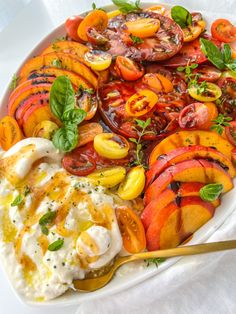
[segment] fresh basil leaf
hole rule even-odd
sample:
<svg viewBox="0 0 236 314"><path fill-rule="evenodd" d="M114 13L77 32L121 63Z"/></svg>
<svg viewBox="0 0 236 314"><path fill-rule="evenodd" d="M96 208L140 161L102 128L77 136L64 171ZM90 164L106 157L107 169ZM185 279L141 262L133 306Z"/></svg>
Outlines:
<svg viewBox="0 0 236 314"><path fill-rule="evenodd" d="M79 124L83 121L87 114L86 113L83 109L72 109L65 112L64 113L62 117L62 121L66 124L74 124L78 125Z"/></svg>
<svg viewBox="0 0 236 314"><path fill-rule="evenodd" d="M11 204L12 207L20 205L22 203L23 199L22 195L19 194L14 200Z"/></svg>
<svg viewBox="0 0 236 314"><path fill-rule="evenodd" d="M226 64L226 67L231 70L231 71L236 72L236 61L235 59L232 63Z"/></svg>
<svg viewBox="0 0 236 314"><path fill-rule="evenodd" d="M200 189L199 193L202 200L207 201L211 201L209 202L216 200L222 192L223 190L223 185L221 184L216 183L214 184L210 184L206 185Z"/></svg>
<svg viewBox="0 0 236 314"><path fill-rule="evenodd" d="M200 38L201 49L202 51L211 63L215 65L218 68L222 70L225 68L225 64L223 59L223 55L216 45L215 45L210 41L206 39L202 38Z"/></svg>
<svg viewBox="0 0 236 314"><path fill-rule="evenodd" d="M192 16L189 11L184 8L185 7L179 6L173 6L171 10L171 16L174 21L182 28L184 28L190 25L192 25Z"/></svg>
<svg viewBox="0 0 236 314"><path fill-rule="evenodd" d="M44 225L42 225L41 228L41 230L44 235L48 235L49 233L49 229Z"/></svg>
<svg viewBox="0 0 236 314"><path fill-rule="evenodd" d="M52 112L57 118L61 120L64 113L65 112L69 110L74 109L75 105L75 95L71 82L68 77L64 76L60 76L55 79L55 80L52 85L50 93L50 108Z"/></svg>
<svg viewBox="0 0 236 314"><path fill-rule="evenodd" d="M222 51L224 63L231 63L232 61L232 57L231 46L230 48L229 44L224 44L223 51Z"/></svg>
<svg viewBox="0 0 236 314"><path fill-rule="evenodd" d="M56 211L49 211L40 218L39 223L41 225L45 225L52 222L55 219L56 215Z"/></svg>
<svg viewBox="0 0 236 314"><path fill-rule="evenodd" d="M69 124L70 125L66 125L55 132L52 140L55 147L59 149L60 151L64 152L68 152L72 150L77 146L78 142L78 130L77 125Z"/></svg>
<svg viewBox="0 0 236 314"><path fill-rule="evenodd" d="M145 121L137 119L135 119L136 124L140 127L143 128L145 127Z"/></svg>
<svg viewBox="0 0 236 314"><path fill-rule="evenodd" d="M64 243L64 239L59 239L55 241L48 246L48 250L51 251L56 251L60 249L63 245Z"/></svg>
<svg viewBox="0 0 236 314"><path fill-rule="evenodd" d="M135 2L124 0L112 0L113 4L114 4L118 7L121 12L126 14L128 13L135 12L133 13L141 11L140 4L140 0L135 1Z"/></svg>

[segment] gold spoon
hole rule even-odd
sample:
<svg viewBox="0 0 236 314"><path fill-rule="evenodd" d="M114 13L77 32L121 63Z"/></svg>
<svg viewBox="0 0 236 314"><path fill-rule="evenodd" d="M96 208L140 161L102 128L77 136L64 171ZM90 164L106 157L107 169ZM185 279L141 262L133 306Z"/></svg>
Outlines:
<svg viewBox="0 0 236 314"><path fill-rule="evenodd" d="M225 241L194 245L188 246L181 246L176 248L156 251L148 252L144 252L128 256L118 257L110 268L107 273L97 277L92 278L88 278L81 280L74 280L73 283L75 289L77 290L89 292L97 290L103 287L111 280L114 275L116 271L121 265L134 261L147 259L154 258L162 258L182 256L200 254L219 251L225 250L236 249L236 240L228 240L230 241Z"/></svg>

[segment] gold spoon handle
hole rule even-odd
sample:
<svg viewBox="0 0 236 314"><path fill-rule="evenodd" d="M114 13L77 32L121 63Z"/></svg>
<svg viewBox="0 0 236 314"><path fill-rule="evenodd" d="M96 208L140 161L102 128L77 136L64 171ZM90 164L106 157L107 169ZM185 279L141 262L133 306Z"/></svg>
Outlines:
<svg viewBox="0 0 236 314"><path fill-rule="evenodd" d="M180 246L176 248L170 249L161 250L150 252L145 252L136 254L129 256L129 260L131 261L145 259L154 258L165 257L165 258L169 257L173 257L191 255L207 253L220 251L234 249L236 248L236 240L230 240L228 241L224 241L216 242L201 244L184 246Z"/></svg>

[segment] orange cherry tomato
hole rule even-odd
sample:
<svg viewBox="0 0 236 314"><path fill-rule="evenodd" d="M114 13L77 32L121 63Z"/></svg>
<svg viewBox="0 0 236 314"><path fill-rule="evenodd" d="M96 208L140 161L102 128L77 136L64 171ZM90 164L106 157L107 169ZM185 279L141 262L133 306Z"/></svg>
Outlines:
<svg viewBox="0 0 236 314"><path fill-rule="evenodd" d="M102 10L93 10L93 11L89 13L79 25L77 32L78 37L85 41L88 41L87 30L90 27L94 27L97 31L101 31L105 30L108 24L108 18L107 13Z"/></svg>
<svg viewBox="0 0 236 314"><path fill-rule="evenodd" d="M138 253L144 250L146 246L146 240L145 235L144 228L140 219L131 209L125 206L124 206L117 208L116 213L116 214L119 226L123 241L123 245L126 251L133 254Z"/></svg>
<svg viewBox="0 0 236 314"><path fill-rule="evenodd" d="M179 115L179 126L182 128L192 128L209 129L212 123L212 120L216 118L218 116L218 112L215 104L213 103L194 103L187 106L182 109Z"/></svg>
<svg viewBox="0 0 236 314"><path fill-rule="evenodd" d="M226 43L230 43L236 40L236 28L231 22L226 19L216 19L212 24L211 28L211 32L213 37L218 40Z"/></svg>
<svg viewBox="0 0 236 314"><path fill-rule="evenodd" d="M229 126L226 126L225 129L225 134L227 138L227 139L232 145L236 146L236 121L231 121L230 123L229 121Z"/></svg>
<svg viewBox="0 0 236 314"><path fill-rule="evenodd" d="M68 33L69 37L76 41L81 42L81 40L78 36L77 31L80 24L83 20L84 18L80 16L72 16L67 19L65 24L67 35Z"/></svg>
<svg viewBox="0 0 236 314"><path fill-rule="evenodd" d="M157 6L153 6L146 9L143 11L151 11L155 13L162 14L160 15L165 15L165 14L167 10L168 9L161 5L155 5Z"/></svg>
<svg viewBox="0 0 236 314"><path fill-rule="evenodd" d="M85 90L79 98L78 97L77 104L79 108L84 110L87 114L85 118L85 120L89 120L93 118L96 113L98 106L98 101L95 93L90 93Z"/></svg>
<svg viewBox="0 0 236 314"><path fill-rule="evenodd" d="M102 127L99 123L93 122L92 123L88 123L84 125L78 127L78 131L79 135L78 143L77 147L79 147L84 145L88 143L93 141L96 135L103 133L103 129Z"/></svg>
<svg viewBox="0 0 236 314"><path fill-rule="evenodd" d="M184 42L190 42L194 40L199 37L201 33L205 30L206 24L206 22L202 19L202 15L199 13L192 13L192 25L189 26L183 29L182 30L184 34Z"/></svg>
<svg viewBox="0 0 236 314"><path fill-rule="evenodd" d="M12 146L18 142L23 139L23 136L20 128L15 119L9 116L5 116L0 122L0 142L1 146L5 151L12 147Z"/></svg>
<svg viewBox="0 0 236 314"><path fill-rule="evenodd" d="M154 89L159 92L163 92L168 93L173 91L173 85L171 81L169 79L162 75L158 73L146 73L142 79L143 83L147 85L151 88Z"/></svg>
<svg viewBox="0 0 236 314"><path fill-rule="evenodd" d="M120 56L119 55L116 59L115 68L117 75L121 78L127 81L134 81L140 78L144 75L144 69L142 65L126 57Z"/></svg>
<svg viewBox="0 0 236 314"><path fill-rule="evenodd" d="M128 115L138 117L143 115L147 113L154 107L158 100L158 98L157 94L152 91L147 89L143 89L130 97L127 101L125 107L126 111Z"/></svg>
<svg viewBox="0 0 236 314"><path fill-rule="evenodd" d="M154 36L157 31L159 30L160 26L160 22L158 19L148 18L140 18L142 19L137 19L133 21L129 21L125 23L126 28L127 27L126 31L130 34L137 36L141 38L146 38Z"/></svg>

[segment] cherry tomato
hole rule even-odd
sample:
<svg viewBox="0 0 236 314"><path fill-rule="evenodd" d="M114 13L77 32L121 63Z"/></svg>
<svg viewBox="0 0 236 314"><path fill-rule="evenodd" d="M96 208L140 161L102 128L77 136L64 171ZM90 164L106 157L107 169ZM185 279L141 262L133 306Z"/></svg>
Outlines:
<svg viewBox="0 0 236 314"><path fill-rule="evenodd" d="M126 27L125 31L129 32L128 33L141 38L146 38L154 36L157 31L159 30L160 26L160 22L158 19L148 18L140 18L140 19L129 21L125 23L125 27Z"/></svg>
<svg viewBox="0 0 236 314"><path fill-rule="evenodd" d="M84 125L79 126L78 129L79 136L77 148L78 147L82 146L88 143L93 141L96 135L100 134L104 131L103 130L102 126L98 123L92 122L93 123L88 123Z"/></svg>
<svg viewBox="0 0 236 314"><path fill-rule="evenodd" d="M121 183L117 192L120 198L124 200L132 200L138 197L142 192L144 188L145 184L145 171L143 167L142 166L138 166L131 169L126 176L125 180Z"/></svg>
<svg viewBox="0 0 236 314"><path fill-rule="evenodd" d="M173 91L173 85L171 81L169 79L162 75L158 73L148 73L144 75L142 79L142 82L147 85L151 88L158 92L160 92L169 93Z"/></svg>
<svg viewBox="0 0 236 314"><path fill-rule="evenodd" d="M18 142L23 139L22 131L21 130L16 120L13 118L9 116L6 116L0 120L0 144L3 149L5 151L12 147L12 146Z"/></svg>
<svg viewBox="0 0 236 314"><path fill-rule="evenodd" d="M236 28L231 22L226 19L217 19L212 23L211 30L212 36L218 40L226 43L230 43L236 40Z"/></svg>
<svg viewBox="0 0 236 314"><path fill-rule="evenodd" d="M103 51L95 50L91 50L86 53L84 57L85 59L88 63L91 68L92 69L96 71L102 71L110 67L112 61L112 57L110 54Z"/></svg>
<svg viewBox="0 0 236 314"><path fill-rule="evenodd" d="M226 78L221 78L217 83L220 88L222 91L222 96L220 99L220 103L218 107L220 113L224 114L228 116L232 117L233 120L236 120L236 78L230 77L224 77Z"/></svg>
<svg viewBox="0 0 236 314"><path fill-rule="evenodd" d="M180 111L178 122L179 120L179 126L182 128L194 128L205 129L209 129L211 125L211 121L217 117L218 115L217 109L214 103L194 103L187 106Z"/></svg>
<svg viewBox="0 0 236 314"><path fill-rule="evenodd" d="M199 101L207 102L211 102L216 100L221 97L222 93L221 89L216 85L217 84L207 82L205 85L204 89L205 90L201 91L199 86L193 85L189 87L188 91L191 97Z"/></svg>
<svg viewBox="0 0 236 314"><path fill-rule="evenodd" d="M137 253L138 253L144 250L146 246L146 241L144 228L140 219L131 209L125 206L124 206L117 208L116 213L116 214L119 226L123 241L123 245L126 251L132 254Z"/></svg>
<svg viewBox="0 0 236 314"><path fill-rule="evenodd" d="M48 120L45 120L36 125L33 132L33 137L38 137L45 138L51 140L53 136L53 135L58 128L57 124L53 122Z"/></svg>
<svg viewBox="0 0 236 314"><path fill-rule="evenodd" d="M101 10L93 10L87 15L79 25L78 29L77 30L78 37L85 41L88 41L87 32L87 28L90 27L94 27L97 31L101 31L105 30L108 24L108 18L107 13Z"/></svg>
<svg viewBox="0 0 236 314"><path fill-rule="evenodd" d="M158 100L158 98L157 94L147 89L143 89L130 97L127 101L125 107L126 111L129 116L133 116L137 117L145 115L147 113L154 107Z"/></svg>
<svg viewBox="0 0 236 314"><path fill-rule="evenodd" d="M209 82L213 82L217 81L220 77L222 72L213 66L205 65L201 65L192 71L194 75L198 75L199 76L198 79L199 82L205 81Z"/></svg>
<svg viewBox="0 0 236 314"><path fill-rule="evenodd" d="M144 74L144 69L142 65L128 58L121 56L119 56L116 58L115 69L119 77L127 81L133 81L137 80L143 76Z"/></svg>
<svg viewBox="0 0 236 314"><path fill-rule="evenodd" d="M114 187L120 183L124 180L126 174L126 170L125 168L120 166L117 166L115 167L104 168L100 170L97 170L89 174L88 177L90 180L91 178L95 185L101 185L105 187L110 188Z"/></svg>
<svg viewBox="0 0 236 314"><path fill-rule="evenodd" d="M146 9L143 11L151 11L155 13L162 14L160 15L165 15L166 11L167 13L167 8L162 5L155 5L157 6L153 6Z"/></svg>
<svg viewBox="0 0 236 314"><path fill-rule="evenodd" d="M106 158L115 159L121 159L127 156L130 148L128 141L123 137L113 133L103 133L96 136L95 135L94 142L94 147L97 153L101 156Z"/></svg>
<svg viewBox="0 0 236 314"><path fill-rule="evenodd" d="M225 127L225 133L228 140L232 145L236 146L236 121L232 121L228 123L231 125Z"/></svg>
<svg viewBox="0 0 236 314"><path fill-rule="evenodd" d="M91 93L85 91L81 92L83 93L77 98L77 106L85 111L87 114L85 118L85 120L89 120L93 118L96 113L98 106L98 100L95 93L91 94Z"/></svg>
<svg viewBox="0 0 236 314"><path fill-rule="evenodd" d="M107 12L108 19L111 19L123 13L119 10L115 10L113 11Z"/></svg>
<svg viewBox="0 0 236 314"><path fill-rule="evenodd" d="M88 27L86 31L87 37L89 42L94 45L100 46L104 46L108 43L108 39L97 31L94 27Z"/></svg>
<svg viewBox="0 0 236 314"><path fill-rule="evenodd" d="M69 153L68 153L63 157L62 162L63 167L70 173L77 176L85 176L89 174L95 170L96 168L96 161L92 157L85 154L83 154L83 150L81 153L81 149L75 149L75 150Z"/></svg>
<svg viewBox="0 0 236 314"><path fill-rule="evenodd" d="M184 42L190 42L194 40L199 37L201 33L205 30L206 24L206 22L202 19L202 15L199 13L192 13L192 25L189 26L183 29L182 30L184 34Z"/></svg>
<svg viewBox="0 0 236 314"><path fill-rule="evenodd" d="M83 20L84 18L80 16L76 15L78 16L73 16L68 18L66 21L65 25L67 34L69 35L69 37L76 41L81 42L81 40L78 35L77 32L78 28L80 24Z"/></svg>

